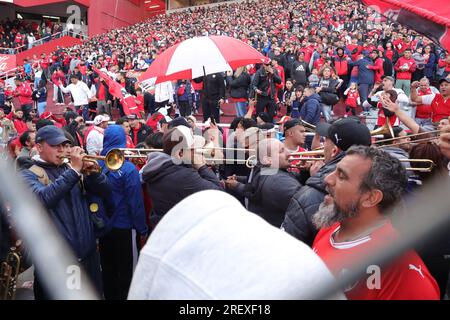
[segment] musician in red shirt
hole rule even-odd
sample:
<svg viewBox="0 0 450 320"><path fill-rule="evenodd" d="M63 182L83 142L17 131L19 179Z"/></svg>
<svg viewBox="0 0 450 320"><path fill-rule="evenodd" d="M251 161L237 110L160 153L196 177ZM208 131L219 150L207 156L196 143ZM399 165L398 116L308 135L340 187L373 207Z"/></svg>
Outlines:
<svg viewBox="0 0 450 320"><path fill-rule="evenodd" d="M313 249L323 260L335 277L340 277L359 260L374 252L378 252L398 239L399 235L392 225L387 210L400 201L407 186L407 174L400 161L377 147L355 146L348 150L346 155L337 165L336 169L324 179L328 193L313 219L316 227L321 228L314 241ZM385 265L370 265L366 267L367 274L344 290L348 299L355 300L438 300L440 296L439 287L420 257L412 249Z"/></svg>

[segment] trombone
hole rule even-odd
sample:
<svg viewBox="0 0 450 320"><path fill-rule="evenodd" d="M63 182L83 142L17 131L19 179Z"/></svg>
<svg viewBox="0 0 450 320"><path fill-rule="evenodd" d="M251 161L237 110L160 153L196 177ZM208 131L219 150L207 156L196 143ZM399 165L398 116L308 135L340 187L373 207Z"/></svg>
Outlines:
<svg viewBox="0 0 450 320"><path fill-rule="evenodd" d="M414 137L419 137L425 135L427 135L437 133L439 133L443 130L432 130L434 131L420 132L422 133L413 134L402 137L397 137L386 139L375 141L374 144L390 142L402 139ZM439 138L439 135L434 136L434 135L433 136L410 141L391 144L388 146L394 146L408 143L412 143L423 142L433 140ZM382 147L384 146L379 146Z"/></svg>
<svg viewBox="0 0 450 320"><path fill-rule="evenodd" d="M432 160L428 159L399 159L400 162L419 163L423 163L428 164L428 166L423 168L419 167L411 167L405 169L408 171L413 171L427 173L433 172L432 171L436 165Z"/></svg>
<svg viewBox="0 0 450 320"><path fill-rule="evenodd" d="M292 162L293 161L323 161L324 159L324 151L323 149L319 149L319 150L296 152L290 154L289 157L288 161Z"/></svg>
<svg viewBox="0 0 450 320"><path fill-rule="evenodd" d="M388 118L386 118L386 122L384 126L382 127L380 127L371 131L370 132L371 136L381 135L390 134L392 138L391 139L395 139L395 137L392 126L390 123L390 119ZM385 141L390 139L384 139Z"/></svg>

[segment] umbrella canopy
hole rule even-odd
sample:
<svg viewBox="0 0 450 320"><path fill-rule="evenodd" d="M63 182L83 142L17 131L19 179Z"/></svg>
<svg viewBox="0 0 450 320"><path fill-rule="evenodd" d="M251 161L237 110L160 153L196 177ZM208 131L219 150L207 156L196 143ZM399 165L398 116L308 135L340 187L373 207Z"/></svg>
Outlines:
<svg viewBox="0 0 450 320"><path fill-rule="evenodd" d="M169 48L156 58L148 69L140 78L140 82L147 82L160 83L165 81L183 79L193 79L214 73L228 71L244 65L264 62L266 58L259 52L247 44L237 39L224 36L212 36L208 37L195 37L184 41Z"/></svg>

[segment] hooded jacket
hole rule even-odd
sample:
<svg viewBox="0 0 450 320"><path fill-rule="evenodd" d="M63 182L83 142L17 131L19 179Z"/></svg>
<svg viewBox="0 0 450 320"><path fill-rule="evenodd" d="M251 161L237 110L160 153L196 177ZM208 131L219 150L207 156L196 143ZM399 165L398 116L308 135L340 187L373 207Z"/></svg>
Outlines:
<svg viewBox="0 0 450 320"><path fill-rule="evenodd" d="M373 66L373 61L367 56L362 59L352 62L350 60L349 64L352 66L358 66L358 84L370 84L368 85L374 84L374 71L367 68L367 66Z"/></svg>
<svg viewBox="0 0 450 320"><path fill-rule="evenodd" d="M280 227L284 219L284 215L290 200L294 194L298 191L301 186L292 174L285 171L280 170L262 175L264 169L257 165L253 170L250 183L238 185L236 192L243 197L248 199L248 210L258 215L275 227Z"/></svg>
<svg viewBox="0 0 450 320"><path fill-rule="evenodd" d="M88 208L88 203L80 182L81 177L75 170L71 169L66 165L56 166L45 162L38 157L34 159L34 164L44 169L51 183L46 185L40 182L38 176L28 169L21 171L21 175L32 191L38 198L47 210L49 215L59 232L66 240L78 258L83 259L96 252L96 240L94 232L94 226L90 216L91 214ZM109 196L111 190L109 186L105 175L101 174L92 174L88 176L84 176L83 185L86 193L101 197L105 197Z"/></svg>
<svg viewBox="0 0 450 320"><path fill-rule="evenodd" d="M111 186L112 192L108 200L110 207L107 215L111 218L108 225L113 228L124 229L135 229L140 235L145 235L148 230L145 219L145 212L141 185L139 173L134 164L126 160L122 167L116 171L111 171L106 167L105 163L101 161L102 172L106 175L109 185ZM103 148L100 155L104 156L113 149L126 147L126 135L124 129L118 125L112 125L105 130Z"/></svg>
<svg viewBox="0 0 450 320"><path fill-rule="evenodd" d="M141 171L143 181L148 184L148 189L153 205L153 210L151 218L152 226L155 226L168 211L179 202L191 194L201 191L210 189L223 190L219 180L212 170L205 166L195 170L192 166L175 164L171 156L160 152L149 153L147 160L147 164Z"/></svg>
<svg viewBox="0 0 450 320"><path fill-rule="evenodd" d="M309 178L306 183L292 198L287 208L285 218L282 224L282 229L294 237L310 246L312 246L315 237L318 231L312 222L312 217L318 210L320 205L323 201L326 194L329 194L326 190L325 177L336 169L337 163L346 155L343 151L332 160L320 169L317 174Z"/></svg>
<svg viewBox="0 0 450 320"><path fill-rule="evenodd" d="M187 198L173 208L164 218L156 228L141 253L130 288L128 299L180 299L184 300L231 299L309 299L314 290L334 282L333 278L323 262L310 248L269 224L259 217L249 213L236 199L225 193L212 190L197 193ZM331 299L346 299L342 293L337 293Z"/></svg>
<svg viewBox="0 0 450 320"><path fill-rule="evenodd" d="M303 102L303 106L300 109L299 115L301 119L307 122L315 125L319 123L320 122L321 110L321 97L316 93L314 94L305 98Z"/></svg>

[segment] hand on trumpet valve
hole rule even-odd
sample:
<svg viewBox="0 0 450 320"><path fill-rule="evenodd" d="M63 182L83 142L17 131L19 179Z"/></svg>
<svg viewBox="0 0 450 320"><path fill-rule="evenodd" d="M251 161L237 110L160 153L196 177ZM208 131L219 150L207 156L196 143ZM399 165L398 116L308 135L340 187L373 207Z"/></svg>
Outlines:
<svg viewBox="0 0 450 320"><path fill-rule="evenodd" d="M136 166L139 168L142 168L146 163L146 159L144 158L131 158L131 162Z"/></svg>
<svg viewBox="0 0 450 320"><path fill-rule="evenodd" d="M311 176L312 176L316 175L319 170L325 165L324 161L316 161L312 163L313 164L309 167L310 175Z"/></svg>
<svg viewBox="0 0 450 320"><path fill-rule="evenodd" d="M192 166L197 170L201 168L202 166L206 165L206 162L205 157L203 153L194 152L194 154L192 160Z"/></svg>
<svg viewBox="0 0 450 320"><path fill-rule="evenodd" d="M84 151L82 148L78 147L72 147L69 152L70 160L70 164L72 168L76 171L80 173L84 168L86 164L86 163L83 162L83 157L85 156ZM92 163L89 164L92 165Z"/></svg>
<svg viewBox="0 0 450 320"><path fill-rule="evenodd" d="M234 176L229 176L225 182L225 185L227 189L231 189L232 190L236 189L237 186L239 182L238 183L236 175L232 175Z"/></svg>

